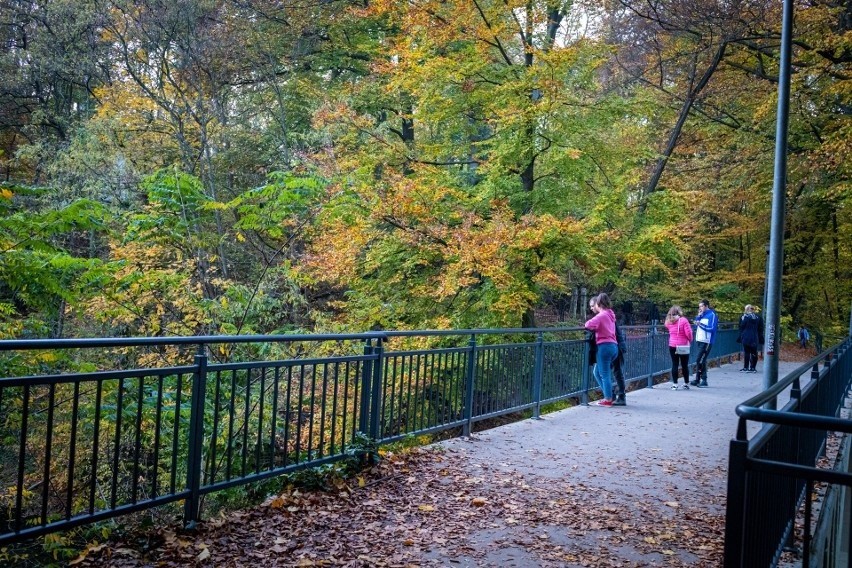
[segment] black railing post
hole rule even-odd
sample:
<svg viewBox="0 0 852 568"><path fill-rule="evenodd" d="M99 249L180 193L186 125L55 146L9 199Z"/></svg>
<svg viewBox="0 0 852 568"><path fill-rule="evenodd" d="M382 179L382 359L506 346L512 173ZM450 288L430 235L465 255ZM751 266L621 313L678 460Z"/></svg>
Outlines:
<svg viewBox="0 0 852 568"><path fill-rule="evenodd" d="M790 397L791 400L796 399L794 400L801 401L801 393L800 378L795 378L791 386ZM797 404L797 410L799 410L799 406ZM817 373L817 379L818 377L818 371Z"/></svg>
<svg viewBox="0 0 852 568"><path fill-rule="evenodd" d="M654 385L653 381L654 373L655 349L656 327L656 320L652 320L649 330L649 341L648 368L647 388L653 389Z"/></svg>
<svg viewBox="0 0 852 568"><path fill-rule="evenodd" d="M477 349L476 338L475 334L472 334L468 343L468 351L466 371L465 384L464 415L463 436L468 438L471 434L472 424L474 385Z"/></svg>
<svg viewBox="0 0 852 568"><path fill-rule="evenodd" d="M533 384L533 396L535 404L533 418L538 419L540 416L542 393L544 349L543 338L543 333L539 331L537 338L535 349L534 371Z"/></svg>
<svg viewBox="0 0 852 568"><path fill-rule="evenodd" d="M360 410L358 426L358 432L367 435L370 422L370 414L371 386L373 378L373 359L372 361L373 348L371 339L366 339L364 346L364 355L367 357L364 361L361 379L361 391Z"/></svg>
<svg viewBox="0 0 852 568"><path fill-rule="evenodd" d="M584 348L582 364L581 387L582 392L581 395L581 404L587 406L589 403L590 377L592 372L590 361L591 345L588 339L583 342Z"/></svg>
<svg viewBox="0 0 852 568"><path fill-rule="evenodd" d="M738 429L737 438L730 441L727 494L724 552L724 568L741 568L743 560L742 555L743 550L744 514L745 510L748 445L745 420L740 419Z"/></svg>
<svg viewBox="0 0 852 568"><path fill-rule="evenodd" d="M187 487L190 493L185 502L184 523L190 529L194 528L199 516L200 501L201 495L200 491L202 468L203 425L206 391L206 379L208 358L205 344L200 344L195 359L195 372L193 376L192 392L190 405L187 480ZM174 420L180 421L180 408Z"/></svg>
<svg viewBox="0 0 852 568"><path fill-rule="evenodd" d="M373 367L373 371L370 404L370 422L369 437L375 441L379 440L380 433L379 429L381 409L381 395L383 388L383 343L381 339L377 339L376 345L372 350L376 357Z"/></svg>

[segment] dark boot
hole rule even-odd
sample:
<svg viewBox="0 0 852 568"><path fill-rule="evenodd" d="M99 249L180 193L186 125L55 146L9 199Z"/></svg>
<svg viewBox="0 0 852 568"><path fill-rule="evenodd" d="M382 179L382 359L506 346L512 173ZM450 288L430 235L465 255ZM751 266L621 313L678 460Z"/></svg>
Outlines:
<svg viewBox="0 0 852 568"><path fill-rule="evenodd" d="M618 394L617 394L613 402L613 406L626 406L626 397L624 393L620 393Z"/></svg>

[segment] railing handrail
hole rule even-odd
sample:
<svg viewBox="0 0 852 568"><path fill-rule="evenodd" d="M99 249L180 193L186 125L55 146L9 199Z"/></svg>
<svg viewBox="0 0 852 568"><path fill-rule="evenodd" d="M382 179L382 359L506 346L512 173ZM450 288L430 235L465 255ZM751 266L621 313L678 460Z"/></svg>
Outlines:
<svg viewBox="0 0 852 568"><path fill-rule="evenodd" d="M775 398L786 390L793 382L804 374L810 371L813 367L836 353L845 343L841 342L833 347L819 354L793 371L788 374L774 385L758 394L739 404L736 409L737 416L748 418L740 412L748 412L750 416L757 416L747 411L748 408L757 409Z"/></svg>
<svg viewBox="0 0 852 568"><path fill-rule="evenodd" d="M92 338L68 339L48 339L4 340L0 341L0 351L25 350L66 349L108 347L215 344L226 343L265 343L311 341L380 339L384 340L388 335L384 332L366 332L362 333L340 334L250 335L167 336L161 337Z"/></svg>
<svg viewBox="0 0 852 568"><path fill-rule="evenodd" d="M796 426L806 428L818 429L848 433L852 433L852 422L848 419L828 417L820 415L800 413L794 413L782 410L775 410L739 405L736 410L738 416L744 419L779 425Z"/></svg>
<svg viewBox="0 0 852 568"><path fill-rule="evenodd" d="M172 345L188 345L234 343L278 343L285 342L377 339L385 341L391 337L449 336L582 332L586 329L581 326L567 327L501 328L480 328L441 330L437 329L425 330L388 330L352 333L232 335L207 335L189 336L86 338L40 339L22 339L0 340L0 351L60 349L80 349L104 347L122 347ZM654 327L649 325L623 325L624 330ZM734 325L732 322L720 322L720 327Z"/></svg>

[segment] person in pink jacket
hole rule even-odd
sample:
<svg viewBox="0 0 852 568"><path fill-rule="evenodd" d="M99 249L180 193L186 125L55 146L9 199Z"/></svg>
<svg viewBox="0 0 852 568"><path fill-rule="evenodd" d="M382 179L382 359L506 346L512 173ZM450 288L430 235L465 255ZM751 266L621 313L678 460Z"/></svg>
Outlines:
<svg viewBox="0 0 852 568"><path fill-rule="evenodd" d="M617 340L615 330L615 315L612 309L610 299L606 293L600 293L589 301L590 310L596 314L585 323L585 328L594 333L597 348L596 363L593 369L593 374L601 389L604 398L597 402L598 406L613 407L612 370L613 360L618 356Z"/></svg>
<svg viewBox="0 0 852 568"><path fill-rule="evenodd" d="M672 390L678 390L678 366L681 365L684 382L682 389L689 390L689 354L693 336L692 328L688 320L684 317L681 307L675 305L670 308L665 319L665 325L669 333L669 348L672 364L671 376L672 382Z"/></svg>

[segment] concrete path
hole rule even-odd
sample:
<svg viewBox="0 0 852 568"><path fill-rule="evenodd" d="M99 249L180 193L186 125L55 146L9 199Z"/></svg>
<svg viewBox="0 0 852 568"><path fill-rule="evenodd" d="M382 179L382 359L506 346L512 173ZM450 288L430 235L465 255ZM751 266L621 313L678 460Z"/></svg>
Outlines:
<svg viewBox="0 0 852 568"><path fill-rule="evenodd" d="M479 433L468 439L456 439L440 443L450 462L462 465L479 494L510 503L535 503L536 512L509 507L501 520L482 530L472 527L470 555L458 557L458 549L431 549L428 559L445 566L715 566L721 565L728 450L737 425L735 406L762 390L762 373L739 373L740 361L709 370L709 387L671 390L669 383L629 393L627 407L576 407ZM802 363L780 363L779 376L784 377Z"/></svg>

